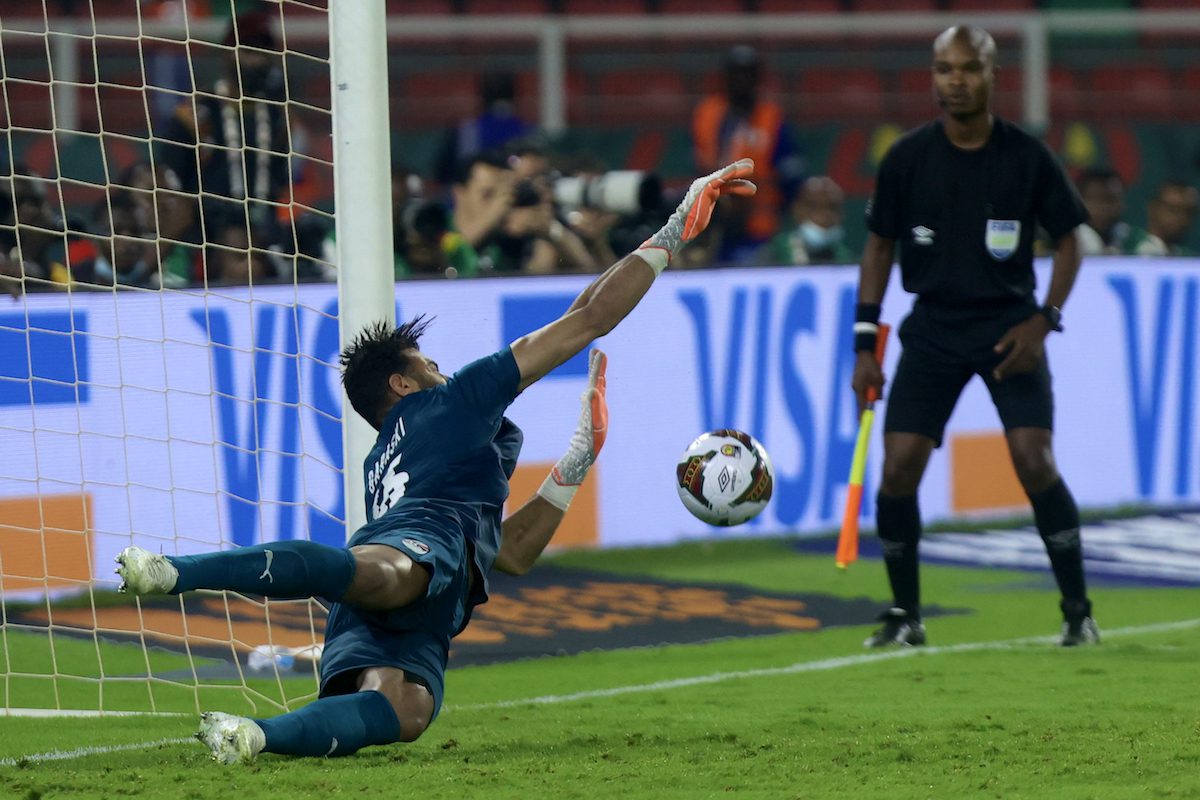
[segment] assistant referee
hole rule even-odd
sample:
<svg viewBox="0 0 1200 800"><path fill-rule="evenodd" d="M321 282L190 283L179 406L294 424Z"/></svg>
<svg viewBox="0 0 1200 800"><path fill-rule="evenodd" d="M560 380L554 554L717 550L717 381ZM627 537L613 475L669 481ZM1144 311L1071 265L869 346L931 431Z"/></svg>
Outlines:
<svg viewBox="0 0 1200 800"><path fill-rule="evenodd" d="M1062 331L1062 309L1082 261L1075 230L1088 219L1083 203L1052 154L1040 141L989 111L995 73L996 44L985 30L961 25L942 32L933 43L933 85L942 116L898 139L880 166L875 192L867 212L869 235L861 264L855 332L856 365L852 384L862 405L869 387L882 388L884 377L873 356L880 310L898 243L903 287L917 298L899 333L903 351L887 403L883 475L877 503L877 525L895 605L879 617L884 625L864 643L869 647L925 644L925 628L921 621L918 550L921 528L917 491L932 450L942 442L945 425L965 385L976 374L983 378L999 413L1017 475L1028 496L1062 596L1063 646L1091 643L1099 639L1085 585L1077 505L1057 469L1052 450L1053 394L1043 341L1051 331ZM1033 241L1038 225L1053 239L1053 272L1043 305L1034 300Z"/></svg>

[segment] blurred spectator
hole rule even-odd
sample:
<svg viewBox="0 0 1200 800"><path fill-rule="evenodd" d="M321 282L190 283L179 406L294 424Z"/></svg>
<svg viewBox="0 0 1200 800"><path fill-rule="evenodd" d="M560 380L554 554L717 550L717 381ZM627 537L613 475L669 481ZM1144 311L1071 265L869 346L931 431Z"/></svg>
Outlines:
<svg viewBox="0 0 1200 800"><path fill-rule="evenodd" d="M505 273L522 272L545 273L565 269L594 269L594 262L579 238L557 219L548 182L542 175L519 181L508 161L491 152L474 156L465 163L453 188L455 202L452 226L477 253L480 271Z"/></svg>
<svg viewBox="0 0 1200 800"><path fill-rule="evenodd" d="M251 246L250 236L244 224L232 222L224 224L210 240L206 248L206 272L208 285L239 286L264 284L277 282L277 272L268 252L260 248Z"/></svg>
<svg viewBox="0 0 1200 800"><path fill-rule="evenodd" d="M455 230L462 234L466 242L477 250L481 250L492 236L499 230L515 199L516 178L506 161L494 153L489 152L476 155L464 161L454 181L453 190L454 210L452 223Z"/></svg>
<svg viewBox="0 0 1200 800"><path fill-rule="evenodd" d="M510 142L530 134L534 128L519 118L516 111L516 78L510 72L488 72L480 77L480 113L475 117L463 121L444 135L437 161L436 177L444 184L451 184L456 178L459 165L482 153L499 150Z"/></svg>
<svg viewBox="0 0 1200 800"><path fill-rule="evenodd" d="M1124 194L1125 190L1124 182L1114 170L1101 167L1093 167L1082 171L1075 182L1089 214L1089 222L1078 229L1082 255L1108 255L1125 253L1128 242L1135 229L1121 219L1125 212Z"/></svg>
<svg viewBox="0 0 1200 800"><path fill-rule="evenodd" d="M397 230L403 238L396 251L396 278L434 276L451 278L460 277L472 277L478 273L478 254L465 241L461 235L451 229L449 212L440 203L424 201L407 207Z"/></svg>
<svg viewBox="0 0 1200 800"><path fill-rule="evenodd" d="M753 158L756 165L754 178L759 187L756 196L727 198L719 209L722 235L717 258L724 261L743 261L753 257L755 250L778 231L780 214L802 178L804 166L785 121L784 113L778 104L759 95L763 69L759 53L752 47L741 45L729 50L725 62L725 92L704 98L694 111L692 129L696 165L700 172L708 172L742 157Z"/></svg>
<svg viewBox="0 0 1200 800"><path fill-rule="evenodd" d="M53 280L56 274L63 274L65 257L65 222L49 201L46 180L22 165L17 165L6 193L11 192L0 210L0 247L5 255L3 271L9 276L44 281ZM43 282L37 288L49 288ZM25 282L25 289L35 288Z"/></svg>
<svg viewBox="0 0 1200 800"><path fill-rule="evenodd" d="M186 285L186 279L162 272L158 265L152 225L143 206L128 192L117 191L112 194L111 199L97 204L93 210L90 235L69 237L64 271L55 275L55 280L61 283L79 283L108 287L123 286L149 289L176 288Z"/></svg>
<svg viewBox="0 0 1200 800"><path fill-rule="evenodd" d="M828 176L814 176L805 181L791 207L792 227L777 234L764 249L760 262L769 265L843 264L856 262L856 255L844 242L843 220L845 195L840 186Z"/></svg>
<svg viewBox="0 0 1200 800"><path fill-rule="evenodd" d="M1191 250L1186 245L1197 209L1198 195L1196 188L1180 182L1166 181L1160 185L1147 207L1147 231L1132 234L1126 244L1126 253L1148 256L1175 256L1192 255Z"/></svg>
<svg viewBox="0 0 1200 800"><path fill-rule="evenodd" d="M286 120L281 102L285 97L281 54L267 12L255 11L238 16L223 40L221 73L210 90L197 92L194 108L188 101L178 106L160 145L161 161L177 174L186 193L204 192L203 220L209 238L230 224L250 225L255 232L255 246L266 247L281 240L271 202L288 200L288 164L289 140Z"/></svg>
<svg viewBox="0 0 1200 800"><path fill-rule="evenodd" d="M179 178L170 167L161 164L154 168L144 163L137 163L128 168L118 179L120 184L129 188L128 194L141 208L151 227L156 233L159 264L172 279L192 283L203 282L201 247L203 237L199 228L199 203L197 197L184 193Z"/></svg>

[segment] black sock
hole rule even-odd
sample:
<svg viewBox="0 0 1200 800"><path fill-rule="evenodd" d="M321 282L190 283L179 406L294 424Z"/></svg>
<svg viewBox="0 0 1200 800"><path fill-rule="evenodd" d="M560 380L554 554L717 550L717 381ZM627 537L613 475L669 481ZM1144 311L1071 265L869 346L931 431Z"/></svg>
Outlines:
<svg viewBox="0 0 1200 800"><path fill-rule="evenodd" d="M920 620L920 601L918 547L921 534L921 520L916 496L892 497L880 493L877 497L877 528L882 547L889 580L893 593L896 607L903 609L914 619Z"/></svg>
<svg viewBox="0 0 1200 800"><path fill-rule="evenodd" d="M1061 478L1050 487L1040 492L1029 495L1038 529L1048 553L1055 578L1063 598L1062 609L1066 617L1090 616L1090 603L1087 598L1080 533L1080 518L1076 504L1069 490Z"/></svg>

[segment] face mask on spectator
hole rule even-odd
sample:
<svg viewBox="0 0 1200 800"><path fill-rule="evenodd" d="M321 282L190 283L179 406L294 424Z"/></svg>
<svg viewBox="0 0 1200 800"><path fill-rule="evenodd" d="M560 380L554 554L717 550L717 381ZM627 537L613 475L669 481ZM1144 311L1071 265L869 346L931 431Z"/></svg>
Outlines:
<svg viewBox="0 0 1200 800"><path fill-rule="evenodd" d="M827 228L821 226L811 221L803 221L800 226L800 234L807 248L814 251L823 251L840 243L844 235L843 229L840 225Z"/></svg>

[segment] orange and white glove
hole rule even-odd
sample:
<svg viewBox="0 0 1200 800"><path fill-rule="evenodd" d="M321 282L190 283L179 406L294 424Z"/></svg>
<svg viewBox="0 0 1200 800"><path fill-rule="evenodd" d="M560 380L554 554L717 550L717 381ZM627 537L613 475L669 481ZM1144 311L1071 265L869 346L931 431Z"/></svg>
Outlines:
<svg viewBox="0 0 1200 800"><path fill-rule="evenodd" d="M717 200L724 194L749 196L755 194L757 186L746 178L753 174L754 162L746 157L693 182L677 209L660 230L644 242L635 252L654 269L657 276L665 269L674 255L688 242L704 231L710 222Z"/></svg>
<svg viewBox="0 0 1200 800"><path fill-rule="evenodd" d="M538 494L549 503L565 511L598 455L606 439L608 420L608 412L606 402L606 372L607 357L601 350L593 349L589 356L588 386L581 398L582 407L576 430L572 436L567 452L558 461L539 489Z"/></svg>

